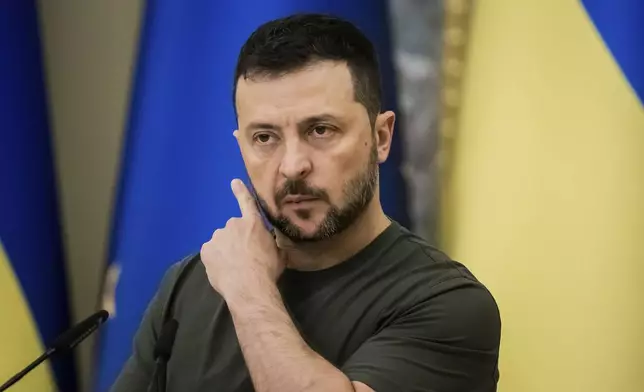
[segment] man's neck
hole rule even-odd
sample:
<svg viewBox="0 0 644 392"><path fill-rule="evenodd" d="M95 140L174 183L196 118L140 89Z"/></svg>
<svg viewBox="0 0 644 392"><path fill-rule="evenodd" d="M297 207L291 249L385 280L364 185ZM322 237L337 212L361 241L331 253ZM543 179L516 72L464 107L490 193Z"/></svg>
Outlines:
<svg viewBox="0 0 644 392"><path fill-rule="evenodd" d="M283 251L287 261L287 268L304 271L310 271L326 269L342 262L356 254L370 243L392 223L382 210L380 203L374 200L364 213L349 227L342 232L329 239L312 243L294 243L280 233L276 231L276 240L279 248Z"/></svg>

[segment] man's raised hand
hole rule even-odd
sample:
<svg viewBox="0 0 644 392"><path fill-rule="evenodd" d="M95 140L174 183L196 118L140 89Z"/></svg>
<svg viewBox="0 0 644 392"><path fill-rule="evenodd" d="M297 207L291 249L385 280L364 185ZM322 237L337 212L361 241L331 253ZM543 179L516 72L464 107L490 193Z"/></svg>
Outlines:
<svg viewBox="0 0 644 392"><path fill-rule="evenodd" d="M242 217L236 217L229 219L225 227L217 230L213 233L212 238L201 247L201 258L206 270L210 284L217 291L226 299L231 296L243 295L245 291L264 284L274 284L284 270L284 262L281 257L273 237L263 224L262 218L253 196L241 180L235 178L230 185L238 202Z"/></svg>

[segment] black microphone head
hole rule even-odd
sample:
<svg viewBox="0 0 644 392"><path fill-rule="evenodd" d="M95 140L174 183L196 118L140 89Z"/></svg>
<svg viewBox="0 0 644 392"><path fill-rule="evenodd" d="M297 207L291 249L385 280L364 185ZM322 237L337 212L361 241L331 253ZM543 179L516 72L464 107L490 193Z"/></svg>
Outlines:
<svg viewBox="0 0 644 392"><path fill-rule="evenodd" d="M54 351L70 349L74 347L97 329L102 324L108 319L109 313L104 310L100 310L87 318L68 330L59 335L50 346L50 349Z"/></svg>
<svg viewBox="0 0 644 392"><path fill-rule="evenodd" d="M175 319L171 319L165 323L162 329L158 339L154 348L154 358L157 359L159 358L167 361L170 358L176 334L178 327L178 323Z"/></svg>

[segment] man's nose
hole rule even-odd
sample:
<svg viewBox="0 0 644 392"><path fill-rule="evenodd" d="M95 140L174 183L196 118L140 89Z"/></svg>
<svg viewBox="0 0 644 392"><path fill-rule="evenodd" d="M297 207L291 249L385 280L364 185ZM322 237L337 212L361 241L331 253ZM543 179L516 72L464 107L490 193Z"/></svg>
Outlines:
<svg viewBox="0 0 644 392"><path fill-rule="evenodd" d="M310 155L307 151L306 147L300 141L287 143L280 167L280 174L288 179L294 180L306 177L310 172L312 168L312 163L310 159Z"/></svg>

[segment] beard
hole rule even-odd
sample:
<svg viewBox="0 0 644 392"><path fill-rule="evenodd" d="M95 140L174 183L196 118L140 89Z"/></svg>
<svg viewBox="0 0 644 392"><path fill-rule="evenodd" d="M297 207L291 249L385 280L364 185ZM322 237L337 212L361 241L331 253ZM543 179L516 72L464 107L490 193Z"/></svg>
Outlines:
<svg viewBox="0 0 644 392"><path fill-rule="evenodd" d="M303 195L317 198L328 203L330 207L322 221L313 234L305 235L300 228L287 217L282 214L273 214L264 199L254 192L259 206L267 220L273 227L295 243L308 242L316 242L330 238L342 232L352 225L363 213L373 199L378 182L378 173L377 150L374 142L366 168L356 176L345 183L343 187L343 199L340 205L335 205L331 202L327 192L323 189L309 186L304 179L288 180L276 193L274 197L277 206L279 206L284 198L289 195ZM308 219L310 215L305 209L296 212L301 219Z"/></svg>

